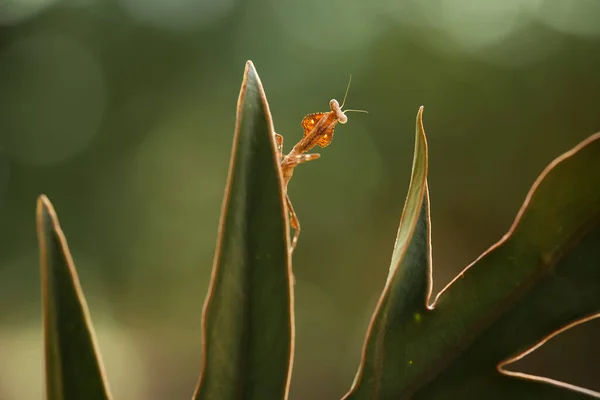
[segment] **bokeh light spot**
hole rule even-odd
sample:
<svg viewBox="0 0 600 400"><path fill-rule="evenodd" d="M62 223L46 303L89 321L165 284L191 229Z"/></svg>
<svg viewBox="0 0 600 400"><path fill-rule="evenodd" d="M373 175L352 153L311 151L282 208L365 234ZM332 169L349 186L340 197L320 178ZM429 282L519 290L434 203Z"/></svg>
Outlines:
<svg viewBox="0 0 600 400"><path fill-rule="evenodd" d="M98 130L104 113L106 98L105 83L100 65L86 48L66 37L50 34L37 34L13 41L0 55L0 142L9 158L19 162L36 165L47 165L61 162L85 150Z"/></svg>
<svg viewBox="0 0 600 400"><path fill-rule="evenodd" d="M544 0L539 12L539 19L548 26L559 31L579 36L583 36L596 37L600 36L600 1L596 0Z"/></svg>
<svg viewBox="0 0 600 400"><path fill-rule="evenodd" d="M542 61L560 48L561 42L560 38L550 32L537 28L522 29L510 35L507 39L496 45L476 50L470 52L474 57L490 64L508 68L519 68Z"/></svg>
<svg viewBox="0 0 600 400"><path fill-rule="evenodd" d="M371 8L367 2L358 1L332 0L324 2L316 0L308 1L282 0L271 0L271 6L275 13L275 20L283 31L297 41L309 47L321 50L329 50L333 52L343 51L360 48L368 43L378 31L376 18L372 17Z"/></svg>
<svg viewBox="0 0 600 400"><path fill-rule="evenodd" d="M539 0L507 0L492 2L484 2L468 0L441 0L440 27L457 45L469 49L485 47L504 41L524 23L528 22L530 18L530 9L535 7Z"/></svg>
<svg viewBox="0 0 600 400"><path fill-rule="evenodd" d="M0 0L0 25L14 25L22 22L37 15L51 6L55 4L58 0Z"/></svg>

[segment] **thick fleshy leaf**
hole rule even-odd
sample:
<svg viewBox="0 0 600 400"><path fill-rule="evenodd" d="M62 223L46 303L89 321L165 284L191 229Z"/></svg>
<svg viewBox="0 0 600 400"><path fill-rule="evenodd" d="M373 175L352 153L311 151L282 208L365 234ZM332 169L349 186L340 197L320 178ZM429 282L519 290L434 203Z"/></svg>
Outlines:
<svg viewBox="0 0 600 400"><path fill-rule="evenodd" d="M391 273L367 335L361 365L353 386L346 399L381 399L404 398L428 399L481 398L556 399L600 397L599 393L547 379L506 371L504 366L542 344L550 337L582 321L600 316L600 181L600 134L596 134L552 162L534 184L509 232L458 276L439 294L431 307L424 306L429 300L428 281L421 276L429 271L429 232L417 223L414 233L401 241L411 249L399 255L396 245ZM398 237L404 237L408 203L418 200L409 193ZM427 222L428 204L423 200L420 221ZM411 187L424 180L413 173Z"/></svg>
<svg viewBox="0 0 600 400"><path fill-rule="evenodd" d="M194 398L198 400L256 399L263 400L287 398L291 368L293 341L293 300L291 267L288 249L289 240L280 174L273 135L273 125L263 88L253 64L248 61L238 103L237 121L228 181L223 206L212 278L203 313L203 366L198 386Z"/></svg>
<svg viewBox="0 0 600 400"><path fill-rule="evenodd" d="M103 400L111 398L96 344L88 309L80 285L73 261L69 251L65 237L59 225L58 219L50 201L43 194L37 201L37 227L41 259L42 290L47 400Z"/></svg>

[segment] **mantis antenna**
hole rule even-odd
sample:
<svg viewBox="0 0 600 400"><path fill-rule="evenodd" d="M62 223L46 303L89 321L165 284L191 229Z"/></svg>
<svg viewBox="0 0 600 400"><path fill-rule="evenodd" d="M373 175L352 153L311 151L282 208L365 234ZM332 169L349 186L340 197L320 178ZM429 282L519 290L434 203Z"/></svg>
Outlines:
<svg viewBox="0 0 600 400"><path fill-rule="evenodd" d="M349 81L345 93L342 104L340 107L341 108L343 108L344 105L347 97L348 93L352 78L352 76L350 73Z"/></svg>
<svg viewBox="0 0 600 400"><path fill-rule="evenodd" d="M343 113L350 112L356 112L369 113L369 112L365 110L351 109L347 109L343 111L345 112Z"/></svg>
<svg viewBox="0 0 600 400"><path fill-rule="evenodd" d="M342 103L340 107L340 110L342 110L345 104L349 90L352 78L352 75L350 74L349 80ZM357 112L368 113L368 111L364 110L350 109L346 109L348 110L343 110L344 114L346 112Z"/></svg>

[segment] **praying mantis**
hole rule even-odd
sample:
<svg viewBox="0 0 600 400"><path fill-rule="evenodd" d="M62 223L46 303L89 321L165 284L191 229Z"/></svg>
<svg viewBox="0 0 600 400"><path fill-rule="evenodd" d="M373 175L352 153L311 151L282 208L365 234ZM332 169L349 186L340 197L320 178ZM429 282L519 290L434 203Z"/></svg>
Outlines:
<svg viewBox="0 0 600 400"><path fill-rule="evenodd" d="M291 242L289 250L290 254L294 252L300 233L300 223L289 196L288 191L288 185L293 175L295 167L303 163L318 159L321 154L313 153L307 153L317 145L323 148L329 145L333 139L334 129L338 123L343 124L347 123L348 119L345 113L350 112L358 112L369 113L364 110L343 109L347 96L351 81L351 75L347 87L341 107L336 99L330 100L329 105L330 111L313 113L305 116L301 123L304 133L303 137L291 150L287 155L283 156L283 136L274 132L276 144L278 159L279 160L283 179L283 189L286 203L290 218L290 224L294 231L294 235Z"/></svg>

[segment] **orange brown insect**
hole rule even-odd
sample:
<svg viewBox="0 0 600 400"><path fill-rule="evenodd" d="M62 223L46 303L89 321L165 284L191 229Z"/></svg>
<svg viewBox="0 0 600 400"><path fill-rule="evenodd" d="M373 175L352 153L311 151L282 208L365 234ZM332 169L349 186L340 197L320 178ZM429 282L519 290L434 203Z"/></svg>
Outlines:
<svg viewBox="0 0 600 400"><path fill-rule="evenodd" d="M283 137L275 132L275 137L279 159L283 177L283 186L288 210L290 217L290 224L295 231L290 248L290 252L293 252L297 243L300 232L300 224L289 197L287 189L295 168L298 165L319 158L321 154L311 153L306 153L316 146L323 148L329 145L333 138L335 126L339 123L344 125L348 120L345 112L368 112L363 110L342 110L350 87L351 76L341 107L336 99L330 100L329 105L330 111L314 113L308 115L303 118L301 125L304 131L303 137L292 149L287 155L283 156Z"/></svg>

